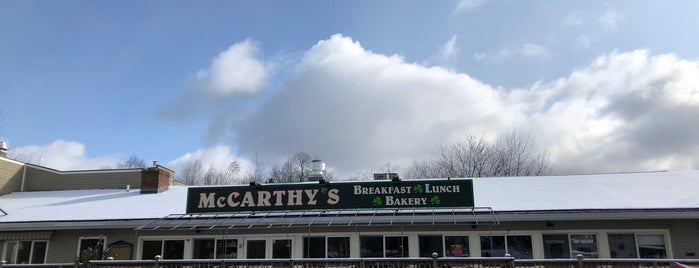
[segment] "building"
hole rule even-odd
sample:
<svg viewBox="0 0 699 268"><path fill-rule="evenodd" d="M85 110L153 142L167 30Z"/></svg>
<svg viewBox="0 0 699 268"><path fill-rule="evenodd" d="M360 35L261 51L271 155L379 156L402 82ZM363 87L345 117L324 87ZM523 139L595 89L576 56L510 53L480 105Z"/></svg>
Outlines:
<svg viewBox="0 0 699 268"><path fill-rule="evenodd" d="M582 253L586 258L671 258L694 259L699 251L699 170L588 175L424 180L398 180L351 182L318 181L305 183L198 187L179 185L173 180L173 172L161 166L139 169L72 171L59 171L0 157L0 257L8 263L70 263L84 249L95 246L101 239L109 255L117 259L152 259L156 254L168 259L254 258L313 258L429 256L435 251L441 256L461 256L484 257L509 255L525 259L570 258Z"/></svg>

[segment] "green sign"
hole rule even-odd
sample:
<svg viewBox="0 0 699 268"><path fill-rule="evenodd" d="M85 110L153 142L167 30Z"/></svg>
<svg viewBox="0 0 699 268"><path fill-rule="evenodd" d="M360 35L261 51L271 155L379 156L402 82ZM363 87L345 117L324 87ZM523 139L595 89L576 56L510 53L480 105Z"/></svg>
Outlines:
<svg viewBox="0 0 699 268"><path fill-rule="evenodd" d="M270 184L254 186L198 187L188 187L187 204L187 214L200 213L254 211L275 211L321 209L361 209L408 208L474 207L473 187L472 180L460 179L458 180L427 180L387 181L345 182L280 184Z"/></svg>

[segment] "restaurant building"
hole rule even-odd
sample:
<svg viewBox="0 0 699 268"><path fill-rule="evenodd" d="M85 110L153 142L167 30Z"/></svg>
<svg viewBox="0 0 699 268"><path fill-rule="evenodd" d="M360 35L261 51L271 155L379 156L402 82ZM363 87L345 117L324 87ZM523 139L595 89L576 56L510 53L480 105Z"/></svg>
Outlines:
<svg viewBox="0 0 699 268"><path fill-rule="evenodd" d="M699 174L697 170L561 176L479 178L465 179L450 178L429 180L398 179L375 181L320 181L286 184L260 184L202 187L186 186L177 183L171 170L158 165L149 168L72 171L61 171L0 157L0 258L8 263L69 263L85 249L103 242L105 254L117 259L153 259L157 254L164 259L283 258L385 258L430 256L434 252L441 256L480 257L501 257L507 254L518 259L574 258L578 254L591 258L695 258L699 249Z"/></svg>

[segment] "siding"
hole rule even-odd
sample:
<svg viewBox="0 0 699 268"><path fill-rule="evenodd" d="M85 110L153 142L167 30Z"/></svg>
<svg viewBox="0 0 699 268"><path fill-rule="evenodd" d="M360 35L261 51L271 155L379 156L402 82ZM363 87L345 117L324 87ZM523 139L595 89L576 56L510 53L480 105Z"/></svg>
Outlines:
<svg viewBox="0 0 699 268"><path fill-rule="evenodd" d="M91 229L87 230L60 230L55 232L49 241L49 251L47 257L47 263L71 263L77 255L79 239L81 237L95 237L101 235L106 236L106 245L122 240L130 243L134 245L133 252L135 257L136 245L137 245L136 232L131 229L106 229L100 230Z"/></svg>
<svg viewBox="0 0 699 268"><path fill-rule="evenodd" d="M36 167L32 166L28 166L25 181L25 191L63 190L94 189L115 189L126 188L127 184L134 188L140 187L141 173L141 169L121 170L80 171L60 172Z"/></svg>
<svg viewBox="0 0 699 268"><path fill-rule="evenodd" d="M13 161L7 159L3 157L0 157L0 195L22 190L21 189L22 177L23 169L24 165L18 162Z"/></svg>

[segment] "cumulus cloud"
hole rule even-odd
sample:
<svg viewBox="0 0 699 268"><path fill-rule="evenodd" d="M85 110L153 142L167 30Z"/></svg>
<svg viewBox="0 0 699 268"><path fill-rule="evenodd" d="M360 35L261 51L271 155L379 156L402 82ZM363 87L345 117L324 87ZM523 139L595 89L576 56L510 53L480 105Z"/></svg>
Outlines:
<svg viewBox="0 0 699 268"><path fill-rule="evenodd" d="M526 103L529 116L525 121L526 125L550 151L559 172L581 173L595 171L599 172L699 168L699 125L694 123L699 116L699 72L696 62L681 60L670 54L651 57L646 49L622 53L614 53L598 58L587 67L574 71L570 76L544 84L538 84L525 90L515 90L510 95L512 103Z"/></svg>
<svg viewBox="0 0 699 268"><path fill-rule="evenodd" d="M239 106L243 106L242 99L259 93L265 89L274 68L274 64L259 58L259 49L256 43L248 39L232 45L213 59L210 67L198 71L194 80L180 97L173 102L159 108L158 115L168 119L178 120L194 118L203 114L210 115L225 109L230 109L232 100Z"/></svg>
<svg viewBox="0 0 699 268"><path fill-rule="evenodd" d="M106 168L115 168L120 160L115 156L105 156L93 158L86 157L85 145L75 141L70 141L59 139L47 145L33 145L13 148L9 151L8 155L13 158L22 161L36 164L59 170L80 170Z"/></svg>
<svg viewBox="0 0 699 268"><path fill-rule="evenodd" d="M200 70L197 74L197 78L210 90L223 95L255 92L261 90L267 81L268 73L271 67L257 58L258 48L251 40L245 40L231 46L225 51L219 54L214 60L210 68L206 70Z"/></svg>
<svg viewBox="0 0 699 268"><path fill-rule="evenodd" d="M483 5L489 1L490 0L459 0L452 14L456 15L463 12L475 9Z"/></svg>
<svg viewBox="0 0 699 268"><path fill-rule="evenodd" d="M517 113L501 103L501 91L484 84L466 75L436 67L429 68L416 64L406 62L399 56L387 56L373 53L364 49L359 43L340 35L334 35L330 39L319 42L306 53L281 92L269 100L261 110L236 126L241 151L247 154L258 150L263 158L273 159L290 155L297 151L307 151L325 160L340 171L347 171L378 167L388 162L407 164L417 156L423 156L438 144L453 142L468 133L493 133L515 122Z"/></svg>
<svg viewBox="0 0 699 268"><path fill-rule="evenodd" d="M241 151L247 153L257 151L266 159L288 156L298 151L307 151L325 160L340 172L376 168L388 162L407 168L412 160L427 157L438 144L449 144L469 134L484 134L492 136L515 129L533 134L541 147L549 150L554 168L558 173L576 173L689 168L699 167L699 124L692 123L692 118L699 118L699 69L696 62L681 60L672 55L651 56L648 51L617 52L597 58L589 65L572 72L569 76L519 89L504 89L485 84L463 73L406 62L403 58L372 53L348 37L336 35L318 43L307 52L279 94L271 98L259 111L235 126ZM538 54L537 49L531 49L531 54Z"/></svg>

